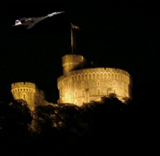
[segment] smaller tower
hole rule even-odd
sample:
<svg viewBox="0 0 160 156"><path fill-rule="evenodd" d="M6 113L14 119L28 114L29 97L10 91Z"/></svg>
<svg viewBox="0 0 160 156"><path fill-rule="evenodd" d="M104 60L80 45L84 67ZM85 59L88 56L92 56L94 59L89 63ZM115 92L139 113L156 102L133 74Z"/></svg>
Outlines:
<svg viewBox="0 0 160 156"><path fill-rule="evenodd" d="M22 99L27 101L28 106L30 110L34 110L35 102L35 101L36 85L34 83L28 82L20 82L16 83L12 83L11 86L11 92L13 96L13 97L15 100Z"/></svg>
<svg viewBox="0 0 160 156"><path fill-rule="evenodd" d="M63 74L66 75L71 71L76 69L83 68L86 63L86 60L85 59L82 55L68 54L62 57Z"/></svg>

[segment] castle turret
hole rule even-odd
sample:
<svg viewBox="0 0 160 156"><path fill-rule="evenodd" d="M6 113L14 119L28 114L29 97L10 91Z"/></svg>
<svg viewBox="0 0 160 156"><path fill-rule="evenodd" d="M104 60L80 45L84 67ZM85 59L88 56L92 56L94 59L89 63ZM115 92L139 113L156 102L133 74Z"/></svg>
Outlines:
<svg viewBox="0 0 160 156"><path fill-rule="evenodd" d="M77 69L83 68L86 63L86 60L85 59L82 55L68 54L62 57L63 74L66 75L69 73L69 72L74 70Z"/></svg>
<svg viewBox="0 0 160 156"><path fill-rule="evenodd" d="M36 87L34 83L26 82L17 82L19 83L15 83L11 84L11 90L13 97L15 100L22 99L27 101L28 107L32 110L34 109L35 103L35 99Z"/></svg>

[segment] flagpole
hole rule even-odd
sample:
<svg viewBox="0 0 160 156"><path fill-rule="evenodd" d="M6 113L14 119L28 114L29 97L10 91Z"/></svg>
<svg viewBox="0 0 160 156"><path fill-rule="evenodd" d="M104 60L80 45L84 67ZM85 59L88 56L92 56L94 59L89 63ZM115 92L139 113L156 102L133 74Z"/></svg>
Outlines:
<svg viewBox="0 0 160 156"><path fill-rule="evenodd" d="M71 25L71 52L73 55L74 50L73 52L73 33L72 22Z"/></svg>

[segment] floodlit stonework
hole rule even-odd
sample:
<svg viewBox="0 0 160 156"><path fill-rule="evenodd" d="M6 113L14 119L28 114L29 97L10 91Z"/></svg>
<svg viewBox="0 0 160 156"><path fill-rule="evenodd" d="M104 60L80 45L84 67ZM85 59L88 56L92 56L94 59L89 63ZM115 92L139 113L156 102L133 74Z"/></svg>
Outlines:
<svg viewBox="0 0 160 156"><path fill-rule="evenodd" d="M85 64L86 60L80 55L69 54L62 57L63 75L57 79L57 84L59 91L59 98L58 103L72 103L76 105L80 106L84 103L87 103L93 101L100 101L102 96L108 96L112 93L116 94L119 100L121 100L123 103L125 98L131 98L131 79L129 73L121 69L111 68L103 68L105 67L99 68L83 68Z"/></svg>
<svg viewBox="0 0 160 156"><path fill-rule="evenodd" d="M101 97L108 96L112 93L116 94L118 99L125 103L125 98L131 99L131 77L129 73L122 69L110 68L100 67L102 68L84 68L86 64L86 60L82 55L69 54L62 57L63 75L57 79L57 84L59 92L59 96L58 103L70 103L79 106L83 105L83 103L88 103L92 101L100 101ZM52 103L45 101L43 91L39 90L34 83L28 82L19 82L11 84L11 91L13 96L15 100L22 99L26 100L30 109L33 110L36 105L47 105Z"/></svg>
<svg viewBox="0 0 160 156"><path fill-rule="evenodd" d="M28 82L19 82L11 84L11 90L13 97L15 100L22 99L27 101L28 105L28 107L32 110L34 110L34 107L37 105L43 104L45 102L44 99L44 95L43 91L39 90L34 83Z"/></svg>

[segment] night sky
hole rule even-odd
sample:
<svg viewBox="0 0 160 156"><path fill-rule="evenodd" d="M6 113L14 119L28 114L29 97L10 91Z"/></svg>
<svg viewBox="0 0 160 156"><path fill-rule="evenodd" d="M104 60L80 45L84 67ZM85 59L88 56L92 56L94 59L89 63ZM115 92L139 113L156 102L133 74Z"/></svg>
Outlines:
<svg viewBox="0 0 160 156"><path fill-rule="evenodd" d="M91 61L98 67L111 67L124 69L130 73L133 79L133 91L135 98L142 93L142 91L150 95L154 95L155 89L159 88L159 78L160 72L159 67L158 48L159 38L157 34L159 33L159 20L157 4L152 5L148 3L133 2L125 3L125 5L119 2L98 1L100 3L83 3L83 1L75 3L76 1L68 3L64 0L62 1L43 2L38 1L33 2L29 1L24 1L20 3L16 2L9 2L3 5L1 17L1 40L0 67L1 75L0 88L2 97L10 97L10 86L12 82L27 81L34 82L41 89L45 92L48 100L52 102L56 102L58 98L57 78L62 75L61 57L70 52L70 22L79 26L81 30L75 32L77 44L77 48L75 53L83 55L88 61L89 65ZM32 29L28 30L22 26L12 27L14 24L16 19L24 17L37 17L44 16L55 11L65 11L65 13L51 17L42 21L35 25ZM143 93L143 97L147 95Z"/></svg>

